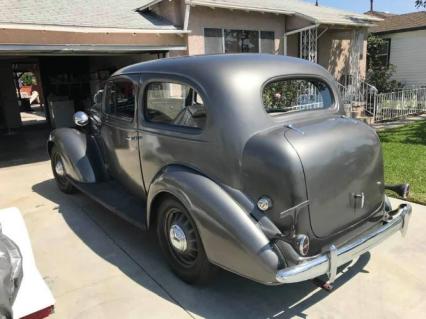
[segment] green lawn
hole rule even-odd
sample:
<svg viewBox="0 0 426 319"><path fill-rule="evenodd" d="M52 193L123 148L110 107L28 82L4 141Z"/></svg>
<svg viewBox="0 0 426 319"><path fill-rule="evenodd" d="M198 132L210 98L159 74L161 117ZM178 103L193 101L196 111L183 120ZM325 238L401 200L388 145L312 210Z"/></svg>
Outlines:
<svg viewBox="0 0 426 319"><path fill-rule="evenodd" d="M382 144L384 154L385 180L386 184L394 184L406 182L410 183L411 187L409 200L420 203L426 204L426 121L421 121L399 128L386 130L379 133Z"/></svg>

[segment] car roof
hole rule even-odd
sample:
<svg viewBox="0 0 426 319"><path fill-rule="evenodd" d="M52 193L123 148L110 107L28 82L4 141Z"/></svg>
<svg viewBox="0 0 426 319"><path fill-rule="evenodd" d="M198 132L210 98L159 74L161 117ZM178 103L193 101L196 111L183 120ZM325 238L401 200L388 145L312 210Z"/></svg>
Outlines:
<svg viewBox="0 0 426 319"><path fill-rule="evenodd" d="M114 73L114 75L120 75L145 72L148 73L179 74L194 78L202 82L203 78L212 77L217 79L226 81L230 77L243 73L252 73L259 77L267 79L277 76L296 75L316 75L332 79L330 74L320 65L301 59L281 55L263 54L219 54L215 55L204 55L167 58L155 60L134 64L123 68Z"/></svg>

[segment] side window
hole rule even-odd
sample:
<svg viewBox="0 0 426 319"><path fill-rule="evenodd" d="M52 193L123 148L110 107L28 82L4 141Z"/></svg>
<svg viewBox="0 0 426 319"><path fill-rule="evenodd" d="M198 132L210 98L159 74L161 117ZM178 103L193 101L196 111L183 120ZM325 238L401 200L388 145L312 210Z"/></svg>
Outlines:
<svg viewBox="0 0 426 319"><path fill-rule="evenodd" d="M145 116L148 121L155 123L165 124L177 126L196 128L204 128L206 121L206 109L203 101L201 97L192 87L182 84L170 82L153 82L148 85L145 92Z"/></svg>
<svg viewBox="0 0 426 319"><path fill-rule="evenodd" d="M108 84L107 88L104 113L117 117L131 120L134 118L135 108L135 88L134 84L130 80L124 79L118 79L114 80Z"/></svg>

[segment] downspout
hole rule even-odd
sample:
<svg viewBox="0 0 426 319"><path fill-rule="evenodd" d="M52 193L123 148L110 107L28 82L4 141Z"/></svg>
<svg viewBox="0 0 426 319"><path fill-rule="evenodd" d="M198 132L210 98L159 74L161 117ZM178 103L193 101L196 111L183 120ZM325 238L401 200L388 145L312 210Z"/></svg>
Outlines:
<svg viewBox="0 0 426 319"><path fill-rule="evenodd" d="M188 30L189 21L190 13L191 6L190 3L187 2L185 6L185 13L184 22L184 26L183 30L186 31Z"/></svg>
<svg viewBox="0 0 426 319"><path fill-rule="evenodd" d="M287 56L288 54L288 37L286 33L284 33L284 55Z"/></svg>
<svg viewBox="0 0 426 319"><path fill-rule="evenodd" d="M284 26L284 33L283 37L284 45L283 52L284 56L287 56L288 54L288 42L287 44L288 38L286 34L286 28L287 20L287 16L283 16L285 17Z"/></svg>
<svg viewBox="0 0 426 319"><path fill-rule="evenodd" d="M191 6L190 1L186 1L185 4L185 11L184 22L183 31L186 32L188 31L189 22L190 12ZM187 55L189 55L189 33L188 35L187 33L186 38Z"/></svg>

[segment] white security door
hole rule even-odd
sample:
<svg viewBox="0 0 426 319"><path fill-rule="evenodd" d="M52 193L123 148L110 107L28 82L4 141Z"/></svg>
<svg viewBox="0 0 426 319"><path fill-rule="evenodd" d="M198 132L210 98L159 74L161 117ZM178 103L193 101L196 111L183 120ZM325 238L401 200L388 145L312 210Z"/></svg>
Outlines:
<svg viewBox="0 0 426 319"><path fill-rule="evenodd" d="M318 29L316 26L315 28L311 28L300 32L300 55L299 53L300 58L305 59L312 62L317 63L317 50L318 48L317 43Z"/></svg>

